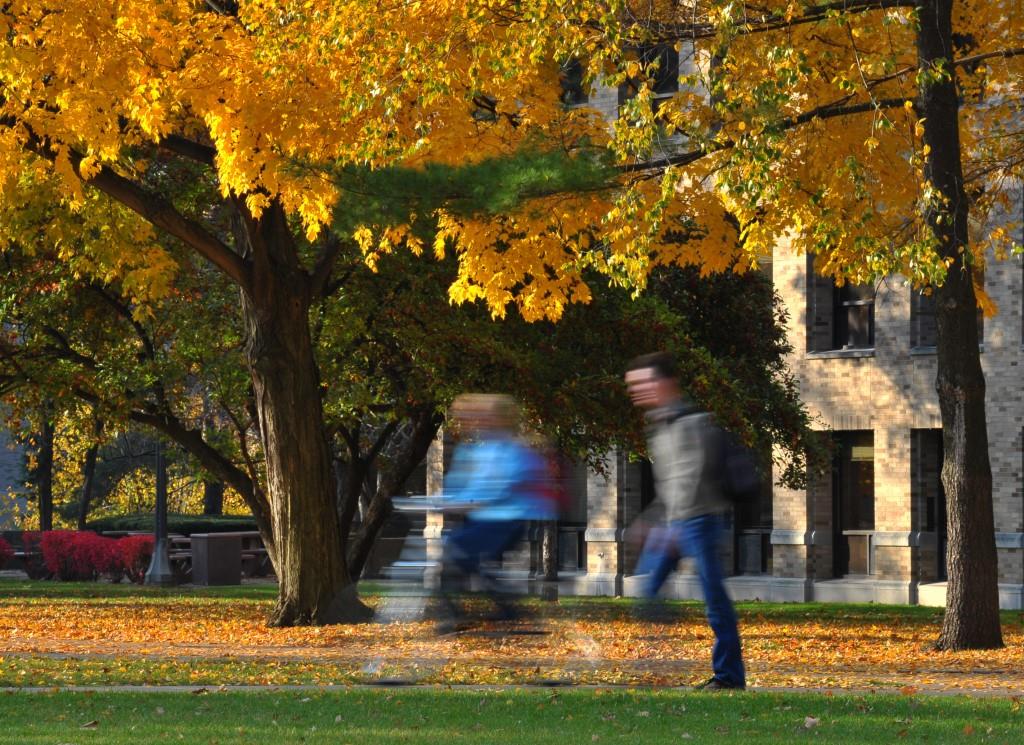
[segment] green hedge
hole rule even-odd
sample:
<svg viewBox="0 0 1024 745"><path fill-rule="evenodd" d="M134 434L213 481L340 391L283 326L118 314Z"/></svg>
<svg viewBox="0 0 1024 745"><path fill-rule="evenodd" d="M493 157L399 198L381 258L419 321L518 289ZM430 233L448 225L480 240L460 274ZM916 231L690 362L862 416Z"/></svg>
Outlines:
<svg viewBox="0 0 1024 745"><path fill-rule="evenodd" d="M257 529L255 521L251 516L215 516L170 514L168 518L168 532L181 534L250 531ZM95 520L88 523L88 529L98 532L129 531L153 531L155 516L149 512L129 515L113 516Z"/></svg>

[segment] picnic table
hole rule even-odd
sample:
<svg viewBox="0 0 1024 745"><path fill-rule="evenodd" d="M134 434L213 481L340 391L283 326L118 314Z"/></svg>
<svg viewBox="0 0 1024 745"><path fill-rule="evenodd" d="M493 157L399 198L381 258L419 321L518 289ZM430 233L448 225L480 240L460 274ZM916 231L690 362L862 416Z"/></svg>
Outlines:
<svg viewBox="0 0 1024 745"><path fill-rule="evenodd" d="M267 576L271 569L268 555L258 531L233 531L216 533L168 534L168 559L178 581L204 585L217 584L239 584L242 576L251 577ZM144 534L149 536L152 531L109 531L104 534L113 537Z"/></svg>

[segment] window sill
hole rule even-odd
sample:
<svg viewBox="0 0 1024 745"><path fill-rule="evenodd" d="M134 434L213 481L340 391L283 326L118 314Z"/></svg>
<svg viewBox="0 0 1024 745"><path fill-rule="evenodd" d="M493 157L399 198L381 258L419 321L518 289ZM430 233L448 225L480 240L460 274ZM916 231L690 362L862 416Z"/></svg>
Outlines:
<svg viewBox="0 0 1024 745"><path fill-rule="evenodd" d="M869 358L875 356L875 348L864 348L862 349L843 349L807 352L806 359L826 359L849 358Z"/></svg>

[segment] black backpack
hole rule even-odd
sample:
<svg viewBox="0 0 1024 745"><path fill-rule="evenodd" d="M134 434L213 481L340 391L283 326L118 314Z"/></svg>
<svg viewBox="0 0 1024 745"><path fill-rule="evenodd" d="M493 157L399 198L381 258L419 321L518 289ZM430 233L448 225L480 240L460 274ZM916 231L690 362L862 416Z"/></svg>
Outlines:
<svg viewBox="0 0 1024 745"><path fill-rule="evenodd" d="M762 476L755 453L734 435L720 427L712 425L714 430L715 450L715 469L723 494L731 503L738 504L756 501L763 492Z"/></svg>

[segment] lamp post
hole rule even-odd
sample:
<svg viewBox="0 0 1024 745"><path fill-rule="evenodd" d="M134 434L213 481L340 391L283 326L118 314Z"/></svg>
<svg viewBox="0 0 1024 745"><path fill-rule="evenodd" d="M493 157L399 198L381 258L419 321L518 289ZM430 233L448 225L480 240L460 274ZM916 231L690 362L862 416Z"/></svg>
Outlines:
<svg viewBox="0 0 1024 745"><path fill-rule="evenodd" d="M154 533L155 543L150 565L144 579L146 585L169 586L176 584L174 575L169 562L167 542L167 481L166 464L164 459L161 440L157 437L156 444L156 500Z"/></svg>

